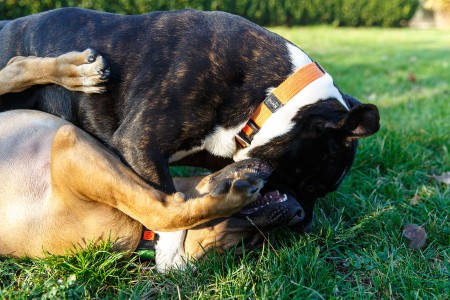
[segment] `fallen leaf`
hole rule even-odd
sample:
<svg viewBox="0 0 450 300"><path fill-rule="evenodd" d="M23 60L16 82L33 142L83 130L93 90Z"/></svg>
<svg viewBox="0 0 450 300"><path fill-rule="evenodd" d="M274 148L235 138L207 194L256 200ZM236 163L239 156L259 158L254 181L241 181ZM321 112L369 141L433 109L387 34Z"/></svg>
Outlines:
<svg viewBox="0 0 450 300"><path fill-rule="evenodd" d="M416 205L420 202L421 198L422 197L418 196L417 192L410 200L410 204L412 205Z"/></svg>
<svg viewBox="0 0 450 300"><path fill-rule="evenodd" d="M426 244L427 235L425 230L424 227L416 225L417 224L410 224L404 228L403 232L403 236L408 239L410 240L410 242L409 247L414 250L418 250L424 248Z"/></svg>
<svg viewBox="0 0 450 300"><path fill-rule="evenodd" d="M448 185L450 184L450 172L446 172L441 175L433 175L433 178L437 181L441 183L444 183Z"/></svg>

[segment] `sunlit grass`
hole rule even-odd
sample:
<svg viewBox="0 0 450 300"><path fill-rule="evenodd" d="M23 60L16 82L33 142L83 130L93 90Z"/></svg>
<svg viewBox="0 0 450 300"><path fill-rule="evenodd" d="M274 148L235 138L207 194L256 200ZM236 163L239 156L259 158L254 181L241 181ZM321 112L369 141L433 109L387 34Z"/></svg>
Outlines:
<svg viewBox="0 0 450 300"><path fill-rule="evenodd" d="M143 264L132 257L107 252L108 246L92 248L68 257L52 257L30 260L0 259L0 298L48 297L67 298L141 298L248 299L326 299L333 298L368 299L446 299L450 293L450 194L448 186L436 182L431 175L450 171L450 32L410 30L311 28L278 28L272 29L300 46L332 74L341 89L365 102L370 102L379 106L383 125L378 134L361 142L357 158L351 173L337 192L318 202L313 232L308 235L298 236L281 230L268 236L274 245L246 255L240 260L235 260L232 254L211 257L197 264L195 269L162 275L153 270L151 262ZM402 229L409 223L425 225L428 235L428 245L423 251L411 251L402 236ZM410 201L417 194L419 202L413 205Z"/></svg>

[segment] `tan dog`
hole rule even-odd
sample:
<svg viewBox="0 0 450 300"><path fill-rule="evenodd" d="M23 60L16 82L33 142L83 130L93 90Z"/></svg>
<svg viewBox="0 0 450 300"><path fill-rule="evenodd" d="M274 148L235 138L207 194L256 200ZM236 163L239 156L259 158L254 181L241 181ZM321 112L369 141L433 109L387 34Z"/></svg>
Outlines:
<svg viewBox="0 0 450 300"><path fill-rule="evenodd" d="M0 187L0 254L16 256L42 256L45 251L63 255L75 245L82 247L91 241L97 242L109 239L115 240L114 250L134 251L140 240L143 220L152 230L169 231L191 228L201 223L239 211L242 207L256 199L264 181L270 173L270 169L263 161L255 160L243 161L229 166L220 172L204 177L195 177L176 180L177 189L183 193L177 193L170 202L162 202L160 192L150 187L133 172L121 163L119 159L91 136L64 120L42 112L23 110L16 110L0 114L0 178L3 183ZM102 91L101 83L106 79L99 70L103 67L102 58L92 54L91 49L81 53L73 52L54 58L21 57L12 59L6 68L0 71L1 93L20 91L35 84L57 83L68 89L92 93ZM220 219L198 227L190 233L183 231L172 233L161 233L157 246L156 262L159 269L182 265L186 257L200 258L206 250L217 244L222 251L239 243L242 238L250 238L249 243L254 244L261 239L255 233L256 229L248 224L246 218L258 210L253 208L251 212L231 219ZM267 224L267 218L256 218L256 223ZM185 201L185 196L199 199ZM265 207L271 206L267 198Z"/></svg>

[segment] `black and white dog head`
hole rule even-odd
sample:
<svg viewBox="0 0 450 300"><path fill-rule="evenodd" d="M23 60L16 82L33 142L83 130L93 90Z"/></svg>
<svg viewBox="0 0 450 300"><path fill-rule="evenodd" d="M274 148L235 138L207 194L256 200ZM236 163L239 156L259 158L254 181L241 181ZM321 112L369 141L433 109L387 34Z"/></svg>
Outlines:
<svg viewBox="0 0 450 300"><path fill-rule="evenodd" d="M372 135L379 130L379 114L376 106L369 104L362 104L352 97L341 93L327 72L324 76L314 81L296 95L284 106L273 114L254 137L249 147L237 151L233 158L237 160L253 157L261 158L272 164L274 171L267 183L264 190L277 190L297 199L305 211L306 216L303 222L297 225L299 230L307 229L310 225L312 219L313 207L317 199L337 189L348 172L355 156L358 139ZM294 71L310 61L302 51L295 47L288 44Z"/></svg>
<svg viewBox="0 0 450 300"><path fill-rule="evenodd" d="M355 155L359 138L370 136L379 130L379 117L377 108L370 104L362 104L351 107L351 111L347 111L334 99L328 99L306 107L297 112L293 120L294 124L293 128L284 134L274 138L262 145L255 147L247 152L247 156L263 158L273 164L274 172L264 188L268 190L277 190L297 199L303 208L306 214L305 220L299 226L299 230L310 226L314 204L317 199L337 189L351 167Z"/></svg>

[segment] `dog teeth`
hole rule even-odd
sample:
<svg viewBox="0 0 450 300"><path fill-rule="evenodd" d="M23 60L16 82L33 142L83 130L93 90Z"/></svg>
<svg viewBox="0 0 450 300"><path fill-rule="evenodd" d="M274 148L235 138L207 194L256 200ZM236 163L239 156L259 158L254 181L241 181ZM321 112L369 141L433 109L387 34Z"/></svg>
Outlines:
<svg viewBox="0 0 450 300"><path fill-rule="evenodd" d="M263 194L265 195L258 194L258 196L255 200L242 210L241 211L242 213L249 214L255 212L260 209L268 205L273 204L281 203L287 201L288 198L286 194L282 193L281 193L277 190L270 192Z"/></svg>

